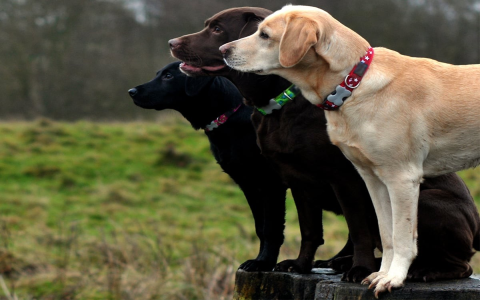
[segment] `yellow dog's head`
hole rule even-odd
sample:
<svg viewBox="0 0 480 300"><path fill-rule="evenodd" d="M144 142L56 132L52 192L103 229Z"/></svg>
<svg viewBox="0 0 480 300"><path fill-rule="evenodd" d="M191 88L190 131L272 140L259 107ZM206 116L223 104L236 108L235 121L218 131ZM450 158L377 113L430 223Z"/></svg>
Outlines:
<svg viewBox="0 0 480 300"><path fill-rule="evenodd" d="M225 62L234 69L244 72L252 72L260 74L275 74L280 75L294 82L296 70L304 70L312 68L341 72L352 67L368 47L368 43L357 34L339 22L326 12L315 7L287 5L266 18L259 26L257 31L252 35L239 40L228 43L220 47L220 51L223 53Z"/></svg>
<svg viewBox="0 0 480 300"><path fill-rule="evenodd" d="M316 52L321 53L328 48L329 41L326 39L332 29L328 22L323 22L323 18L331 18L329 14L317 8L302 6L296 6L288 5L266 18L259 26L257 31L251 36L224 45L219 49L224 53L225 61L232 67L237 70L246 72L255 71L269 73L271 70L279 68L289 68L296 65L308 55L314 57ZM319 19L319 14L323 17ZM317 42L322 39L322 43Z"/></svg>

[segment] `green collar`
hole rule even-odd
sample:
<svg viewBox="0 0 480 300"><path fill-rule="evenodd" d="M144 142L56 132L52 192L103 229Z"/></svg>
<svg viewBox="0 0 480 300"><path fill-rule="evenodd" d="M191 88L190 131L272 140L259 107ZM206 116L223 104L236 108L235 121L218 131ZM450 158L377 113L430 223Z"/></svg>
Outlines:
<svg viewBox="0 0 480 300"><path fill-rule="evenodd" d="M273 99L270 99L269 104L265 106L261 107L257 107L257 110L264 115L272 114L273 110L280 109L288 102L294 99L299 93L300 95L300 89L294 85L292 85L279 95Z"/></svg>

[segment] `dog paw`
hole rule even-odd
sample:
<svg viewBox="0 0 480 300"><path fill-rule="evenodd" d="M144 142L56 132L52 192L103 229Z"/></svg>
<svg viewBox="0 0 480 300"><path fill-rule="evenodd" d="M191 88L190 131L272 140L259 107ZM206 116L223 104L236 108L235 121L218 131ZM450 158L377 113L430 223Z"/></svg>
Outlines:
<svg viewBox="0 0 480 300"><path fill-rule="evenodd" d="M410 270L407 276L408 281L409 280L416 281L423 281L425 282L437 280L436 279L438 275L438 272L434 272L433 270L429 270L426 268L420 268L418 269Z"/></svg>
<svg viewBox="0 0 480 300"><path fill-rule="evenodd" d="M375 287L374 294L377 299L381 293L383 293L387 291L391 292L393 290L391 289L399 288L403 287L404 283L404 279L398 276L391 275L385 274L383 273L375 278L371 283L369 287L369 289L373 287Z"/></svg>
<svg viewBox="0 0 480 300"><path fill-rule="evenodd" d="M466 278L470 276L473 272L470 266L466 264L466 267L462 266L462 267L447 269L449 270L439 270L435 268L425 267L427 268L417 268L410 270L407 276L407 279L414 281L432 282L433 281L449 279L455 279Z"/></svg>
<svg viewBox="0 0 480 300"><path fill-rule="evenodd" d="M275 266L275 262L270 262L259 260L254 260L256 259L252 260L248 260L240 265L238 269L240 269L248 272L263 271L272 271Z"/></svg>
<svg viewBox="0 0 480 300"><path fill-rule="evenodd" d="M361 284L365 285L369 285L377 278L383 276L387 275L386 274L385 272L374 272L372 273L364 279L362 280Z"/></svg>
<svg viewBox="0 0 480 300"><path fill-rule="evenodd" d="M331 268L330 264L331 260L316 260L313 264L313 268Z"/></svg>
<svg viewBox="0 0 480 300"><path fill-rule="evenodd" d="M353 265L353 256L344 256L346 257L341 257L330 260L329 267L337 271L341 272L345 272L350 271Z"/></svg>
<svg viewBox="0 0 480 300"><path fill-rule="evenodd" d="M341 280L344 281L357 283L355 282L363 282L364 279L370 274L372 274L372 270L366 267L362 266L357 266L352 268L343 274Z"/></svg>
<svg viewBox="0 0 480 300"><path fill-rule="evenodd" d="M351 269L353 264L353 256L343 256L345 257L333 258L329 260L318 260L314 262L313 267L314 268L330 268L338 272L345 272Z"/></svg>
<svg viewBox="0 0 480 300"><path fill-rule="evenodd" d="M281 272L290 272L304 274L310 273L312 268L312 263L307 263L297 260L286 260L281 262L276 265L274 271Z"/></svg>

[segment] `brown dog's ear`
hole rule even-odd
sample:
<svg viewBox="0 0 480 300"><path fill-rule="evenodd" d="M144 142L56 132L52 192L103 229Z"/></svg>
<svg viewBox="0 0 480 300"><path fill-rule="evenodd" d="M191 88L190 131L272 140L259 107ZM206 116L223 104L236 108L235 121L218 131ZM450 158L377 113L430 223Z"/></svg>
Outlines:
<svg viewBox="0 0 480 300"><path fill-rule="evenodd" d="M251 11L243 13L243 18L245 22L244 26L241 30L239 35L239 39L251 35L256 32L259 23L263 21L271 12L265 9L263 9L255 12Z"/></svg>
<svg viewBox="0 0 480 300"><path fill-rule="evenodd" d="M288 21L280 43L279 63L286 68L292 67L300 62L312 46L316 44L318 40L317 35L317 27L315 22L299 17L294 17Z"/></svg>

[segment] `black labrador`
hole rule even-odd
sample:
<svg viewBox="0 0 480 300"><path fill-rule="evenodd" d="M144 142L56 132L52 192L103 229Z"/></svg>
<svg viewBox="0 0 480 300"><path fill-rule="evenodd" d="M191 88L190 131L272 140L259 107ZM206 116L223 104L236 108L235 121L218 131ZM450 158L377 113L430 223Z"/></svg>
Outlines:
<svg viewBox="0 0 480 300"><path fill-rule="evenodd" d="M381 248L378 227L374 210L365 184L352 165L344 156L339 149L330 143L326 130L326 120L322 110L312 105L300 95L280 108L265 116L255 109L252 118L256 129L261 150L278 168L283 179L291 190L298 210L302 239L300 253L297 259L283 261L276 266L276 270L306 273L310 271L316 250L324 242L321 209L344 213L349 230L349 235L354 246L353 259L340 259L333 262L348 270L344 275L343 280L358 282L377 268L373 251L375 247ZM456 174L449 174L436 178L427 178L421 188L419 203L419 254L408 274L411 279L428 280L468 277L472 272L469 261L474 252L471 248L480 249L480 220L475 206L466 186ZM272 12L262 8L243 7L229 9L218 13L206 20L204 29L200 32L169 40L172 55L185 62L180 66L182 71L192 76L225 76L234 83L249 103L257 107L264 107L291 84L285 80L275 75L265 76L241 73L230 69L224 64L222 55L218 49L223 44L255 33L258 23Z"/></svg>
<svg viewBox="0 0 480 300"><path fill-rule="evenodd" d="M250 119L253 108L243 105L241 95L233 84L225 78L219 77L202 77L196 78L188 77L179 70L179 62L173 62L161 69L151 81L133 88L128 91L135 104L143 108L160 110L171 109L178 111L189 121L194 129L204 129L209 140L211 150L216 160L221 167L241 188L251 209L255 223L256 233L260 240L260 250L257 258L243 263L239 268L248 271L270 271L275 267L284 236L286 186L282 182L278 174L264 156L262 156L256 142L256 133ZM218 117L226 115L226 120Z"/></svg>

